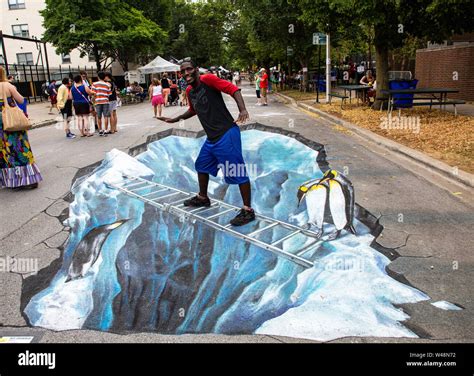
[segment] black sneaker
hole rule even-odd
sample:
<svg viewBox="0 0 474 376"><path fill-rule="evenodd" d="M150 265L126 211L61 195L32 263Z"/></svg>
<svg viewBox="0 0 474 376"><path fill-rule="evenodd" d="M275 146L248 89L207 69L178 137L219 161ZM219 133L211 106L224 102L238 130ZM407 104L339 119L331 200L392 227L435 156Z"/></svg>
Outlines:
<svg viewBox="0 0 474 376"><path fill-rule="evenodd" d="M253 209L249 210L243 209L241 209L239 213L235 218L230 221L230 225L231 224L235 226L241 226L246 224L254 220L255 220L255 213Z"/></svg>
<svg viewBox="0 0 474 376"><path fill-rule="evenodd" d="M184 201L183 204L184 206L201 207L206 207L210 206L210 199L207 197L204 199L197 196L195 196L190 199Z"/></svg>
<svg viewBox="0 0 474 376"><path fill-rule="evenodd" d="M103 131L99 131L99 136L104 136L104 132Z"/></svg>

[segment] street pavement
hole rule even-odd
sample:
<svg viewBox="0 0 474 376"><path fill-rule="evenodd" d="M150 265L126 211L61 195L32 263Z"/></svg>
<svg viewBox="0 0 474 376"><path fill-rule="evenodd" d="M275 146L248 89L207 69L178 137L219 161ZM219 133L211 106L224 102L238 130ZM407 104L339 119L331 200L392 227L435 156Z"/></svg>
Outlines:
<svg viewBox="0 0 474 376"><path fill-rule="evenodd" d="M347 172L356 190L356 202L378 218L384 229L376 242L400 255L389 266L389 272L395 277L413 285L431 297L430 301L400 306L411 317L405 324L419 335L420 339L392 338L342 338L332 342L472 342L474 338L474 307L472 287L474 283L474 212L473 191L436 174L397 154L358 136L315 115L285 104L271 95L268 108L256 106L253 86L243 83L243 93L252 121L296 132L309 139L325 145L328 161L333 168ZM32 130L29 135L35 157L44 179L39 188L32 191L20 191L0 190L0 257L38 257L40 269L60 264L61 247L67 238L68 230L60 221L68 204L63 199L70 189L77 170L102 160L106 152L114 148L127 152L132 147L146 142L148 136L175 126L194 131L202 129L196 116L179 125L162 123L152 118L152 109L149 102L119 108L119 132L115 135L67 140L59 126L51 125ZM26 297L21 298L22 283L29 283L26 275L18 273L0 273L0 335L34 335L36 341L47 342L308 342L304 340L283 337L248 335L242 336L196 335L174 336L151 333L115 334L84 330L58 332L29 327L21 313ZM462 311L444 311L429 304L439 300L446 300L464 307ZM186 110L179 107L164 108L163 116L173 116ZM237 117L237 106L231 98L225 98L231 113Z"/></svg>

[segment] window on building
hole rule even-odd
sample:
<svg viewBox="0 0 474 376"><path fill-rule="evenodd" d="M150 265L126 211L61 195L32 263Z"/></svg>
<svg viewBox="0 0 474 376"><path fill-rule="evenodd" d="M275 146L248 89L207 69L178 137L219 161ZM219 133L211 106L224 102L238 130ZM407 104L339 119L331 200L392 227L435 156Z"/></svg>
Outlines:
<svg viewBox="0 0 474 376"><path fill-rule="evenodd" d="M28 24L21 24L17 25L12 25L12 29L14 37L15 36L29 38L29 31Z"/></svg>
<svg viewBox="0 0 474 376"><path fill-rule="evenodd" d="M95 57L91 52L90 54L89 52L88 57L89 62L94 62L96 61Z"/></svg>
<svg viewBox="0 0 474 376"><path fill-rule="evenodd" d="M17 60L18 64L30 65L34 65L33 58L33 54L31 53L17 53Z"/></svg>
<svg viewBox="0 0 474 376"><path fill-rule="evenodd" d="M9 8L9 9L13 10L14 9L25 9L25 0L8 0Z"/></svg>
<svg viewBox="0 0 474 376"><path fill-rule="evenodd" d="M62 62L64 64L71 63L71 59L70 54L61 54Z"/></svg>

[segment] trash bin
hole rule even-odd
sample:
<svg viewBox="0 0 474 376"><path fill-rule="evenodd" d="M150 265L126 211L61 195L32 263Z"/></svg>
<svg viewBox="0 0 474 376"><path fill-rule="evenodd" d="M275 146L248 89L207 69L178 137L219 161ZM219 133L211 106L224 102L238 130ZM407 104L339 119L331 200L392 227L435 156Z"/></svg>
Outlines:
<svg viewBox="0 0 474 376"><path fill-rule="evenodd" d="M394 104L394 108L409 108L413 107L413 102L414 94L393 94ZM418 82L415 78L414 80L395 80L389 81L389 89L393 90L408 89L415 89Z"/></svg>

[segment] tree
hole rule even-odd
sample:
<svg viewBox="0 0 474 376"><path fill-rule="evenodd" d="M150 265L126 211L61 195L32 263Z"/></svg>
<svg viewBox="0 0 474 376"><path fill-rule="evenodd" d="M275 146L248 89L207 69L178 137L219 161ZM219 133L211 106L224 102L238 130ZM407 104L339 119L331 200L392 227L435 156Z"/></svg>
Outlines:
<svg viewBox="0 0 474 376"><path fill-rule="evenodd" d="M108 58L116 59L126 70L129 59L141 51L146 51L153 48L158 48L166 35L160 27L148 19L140 12L121 0L83 0L79 2L64 0L46 0L46 8L40 12L43 17L43 25L46 29L42 39L51 43L55 46L58 53L69 53L73 48L78 48L83 55L90 54L94 56L98 70L103 70L106 66Z"/></svg>
<svg viewBox="0 0 474 376"><path fill-rule="evenodd" d="M195 2L191 3L181 0L177 0L176 5L172 11L172 18L167 49L172 56L181 57L191 56L198 65L205 66L217 65L221 64L225 57L224 40L226 39L228 31L226 27L232 8L231 4L227 1L217 0L212 0L204 2Z"/></svg>
<svg viewBox="0 0 474 376"><path fill-rule="evenodd" d="M373 28L377 67L377 89L388 89L389 51L401 47L407 38L417 37L439 42L454 34L473 31L474 8L471 0L329 0L300 0L300 5L303 19L308 22L314 22L323 27L329 32L341 35L347 39L344 28L349 24ZM381 106L382 102L376 101L375 108ZM364 32L362 27L359 32Z"/></svg>
<svg viewBox="0 0 474 376"><path fill-rule="evenodd" d="M312 56L314 56L315 47L312 44L312 30L309 24L304 22L300 17L301 12L296 1L292 2L285 0L261 0L257 2L252 0L237 0L235 5L239 8L243 22L249 25L250 32L248 36L249 45L251 50L255 55L257 62L264 66L269 67L271 63L284 62L288 61L288 66L295 59L301 67L308 67ZM294 52L294 56L287 56L287 47L291 47ZM305 88L308 81L308 73L305 72L304 78Z"/></svg>

